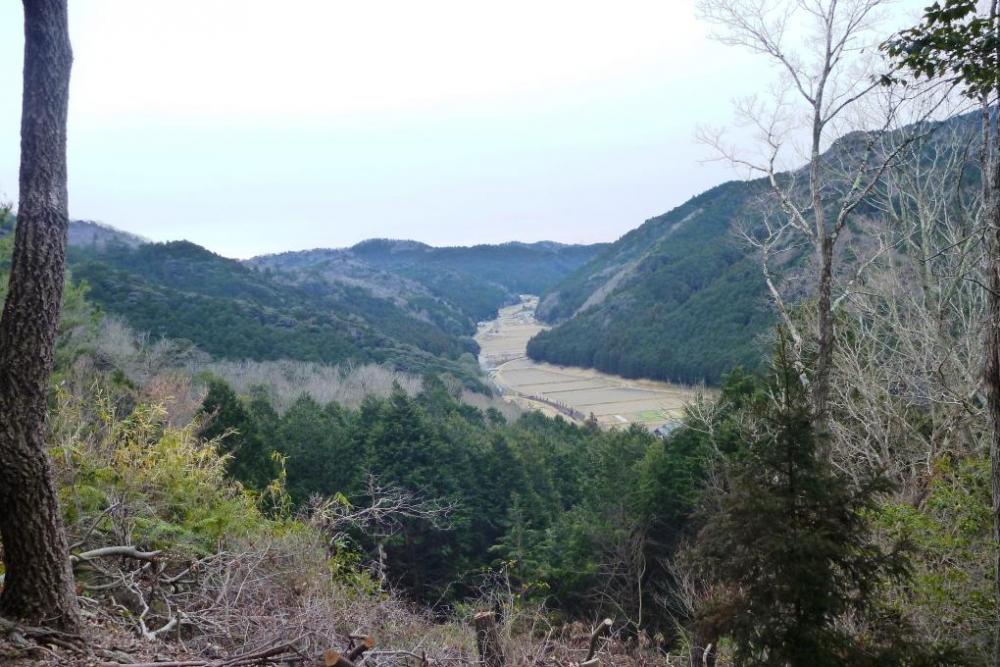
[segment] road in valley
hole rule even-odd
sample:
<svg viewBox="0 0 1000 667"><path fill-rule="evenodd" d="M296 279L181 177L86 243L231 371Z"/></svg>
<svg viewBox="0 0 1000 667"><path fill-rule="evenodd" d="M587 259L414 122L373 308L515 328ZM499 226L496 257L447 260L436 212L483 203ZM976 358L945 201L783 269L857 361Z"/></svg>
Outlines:
<svg viewBox="0 0 1000 667"><path fill-rule="evenodd" d="M560 366L534 361L526 356L526 346L530 338L547 327L536 320L534 314L539 297L524 295L521 303L500 309L497 319L481 323L475 338L480 346L480 363L507 399L528 409L537 409L551 416L559 414L580 424L592 414L603 428L612 428L640 424L652 430L669 423L675 423L682 413L684 404L696 398L698 388L648 380L632 380L586 368Z"/></svg>

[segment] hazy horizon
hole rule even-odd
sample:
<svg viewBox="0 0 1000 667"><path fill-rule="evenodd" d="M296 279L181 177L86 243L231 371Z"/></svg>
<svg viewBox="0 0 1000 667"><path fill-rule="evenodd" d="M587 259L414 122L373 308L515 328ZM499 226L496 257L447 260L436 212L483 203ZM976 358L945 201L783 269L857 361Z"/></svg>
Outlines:
<svg viewBox="0 0 1000 667"><path fill-rule="evenodd" d="M99 221L156 241L185 238L231 258L318 247L345 247L368 238L407 238L437 246L548 240L566 243L607 242L737 174L725 165L700 163L709 153L693 141L697 125L732 125L732 99L754 93L772 79L766 61L708 39L708 27L695 19L693 2L509 3L500 8L453 1L426 4L302 2L295 13L259 0L234 5L224 1L92 0L70 4L74 60L69 121L70 217ZM0 86L13 93L0 102L0 197L16 200L23 35L19 2L0 7L0 57L19 66L0 68Z"/></svg>

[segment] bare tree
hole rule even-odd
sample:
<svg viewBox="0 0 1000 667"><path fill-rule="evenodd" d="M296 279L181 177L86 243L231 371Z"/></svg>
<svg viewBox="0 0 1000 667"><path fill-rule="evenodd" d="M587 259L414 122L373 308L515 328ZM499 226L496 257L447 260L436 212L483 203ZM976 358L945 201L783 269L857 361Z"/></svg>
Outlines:
<svg viewBox="0 0 1000 667"><path fill-rule="evenodd" d="M984 440L985 417L979 373L986 299L980 286L985 248L982 242L981 199L968 174L975 169L975 129L968 123L952 123L908 146L906 164L889 172L869 202L880 211L881 224L872 223L869 232L883 251L860 279L841 295L850 332L835 352L832 394L834 461L849 472L863 477L875 470L883 471L896 481L907 500L920 503L935 460L946 454L965 455L976 450Z"/></svg>
<svg viewBox="0 0 1000 667"><path fill-rule="evenodd" d="M758 245L764 252L765 280L794 346L801 378L810 388L816 426L823 432L827 427L834 346L834 284L839 246L848 223L858 206L869 196L896 155L877 153L878 132L869 134L860 146L851 146L839 155L823 156L833 133L844 134L846 127L856 128L860 121L848 126L846 118L860 114L862 102L880 88L864 49L873 45L869 38L882 0L702 0L699 6L703 17L722 28L716 37L726 44L737 45L768 58L782 71L782 85L768 104L753 99L740 105L740 112L761 135L763 153L757 158L747 156L724 144L719 135L705 135L701 138L719 153L719 157L767 178L781 216L767 221L766 238ZM814 258L816 309L814 331L808 337L783 301L777 281L767 262L768 255L792 242L790 236L811 247ZM807 166L799 172L781 173L781 163L789 159L799 132L804 130ZM806 374L803 359L807 339L815 344L812 374ZM891 104L873 130L887 130L893 119ZM802 36L798 49L792 42L791 32ZM804 128L798 120L805 117Z"/></svg>
<svg viewBox="0 0 1000 667"><path fill-rule="evenodd" d="M944 0L925 7L923 21L917 26L903 31L885 43L882 47L916 79L937 77L953 83L968 97L979 102L982 110L981 134L982 146L980 173L984 206L984 238L987 251L985 260L987 305L983 374L987 393L986 400L993 429L990 449L994 528L993 541L1000 541L1000 116L996 108L1000 92L1000 4L997 0ZM1000 605L998 605L995 629L993 664L1000 665ZM995 560L995 586L1000 600L1000 551Z"/></svg>
<svg viewBox="0 0 1000 667"><path fill-rule="evenodd" d="M451 528L451 518L458 507L454 503L436 499L425 499L410 491L391 485L382 485L374 474L368 474L366 484L367 505L355 506L342 496L336 496L332 498L313 497L306 511L311 524L319 528L329 536L331 548L352 529L357 530L374 541L376 552L374 563L375 573L384 589L387 584L387 556L385 545L390 538L404 530L408 521L421 521L438 530L447 530Z"/></svg>
<svg viewBox="0 0 1000 667"><path fill-rule="evenodd" d="M64 279L68 220L66 154L66 133L70 71L72 62L66 0L23 0L25 38L21 136L20 194L10 281L0 325L0 467L0 533L3 541L6 576L0 603L0 611L13 617L70 628L78 624L77 606L65 535L45 443L45 422L49 385Z"/></svg>

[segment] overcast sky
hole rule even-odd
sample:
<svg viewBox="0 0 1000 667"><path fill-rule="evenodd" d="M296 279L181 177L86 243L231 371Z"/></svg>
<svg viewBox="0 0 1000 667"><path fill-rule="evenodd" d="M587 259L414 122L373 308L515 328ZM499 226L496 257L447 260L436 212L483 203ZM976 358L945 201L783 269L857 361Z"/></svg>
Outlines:
<svg viewBox="0 0 1000 667"><path fill-rule="evenodd" d="M491 4L477 0L367 0L70 0L71 32L75 55L70 103L70 216L98 220L155 240L188 239L233 258L302 248L346 246L369 237L411 238L437 245L548 239L566 242L609 241L735 173L719 163L703 164L708 151L693 140L698 124L725 125L733 119L731 100L762 88L773 76L764 61L708 39L688 0L507 0ZM0 3L0 196L16 200L22 51L21 2Z"/></svg>

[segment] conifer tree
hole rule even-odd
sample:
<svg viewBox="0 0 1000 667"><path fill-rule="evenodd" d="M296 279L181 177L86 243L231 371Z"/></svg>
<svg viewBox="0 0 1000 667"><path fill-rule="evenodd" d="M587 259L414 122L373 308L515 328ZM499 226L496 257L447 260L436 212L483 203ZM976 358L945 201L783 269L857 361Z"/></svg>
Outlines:
<svg viewBox="0 0 1000 667"><path fill-rule="evenodd" d="M227 384L219 379L209 382L209 389L201 408L206 420L199 434L205 438L221 438L221 452L231 455L227 468L230 475L251 488L264 489L279 473L273 458L273 426L269 429L262 428L276 420L276 415L269 420L267 412L273 412L268 403L255 402L258 411L253 412Z"/></svg>
<svg viewBox="0 0 1000 667"><path fill-rule="evenodd" d="M696 636L715 640L725 636L732 641L737 664L805 666L877 664L911 664L917 649L902 663L895 659L903 645L894 631L864 643L843 629L842 621L849 618L865 624L877 610L877 594L882 583L909 576L903 549L883 550L870 539L869 515L890 484L879 475L858 486L829 462L816 435L808 399L786 350L782 344L766 391L750 409L753 426L748 429L746 448L734 455L729 474L729 486L706 516L688 558L709 584L707 600L698 611Z"/></svg>

